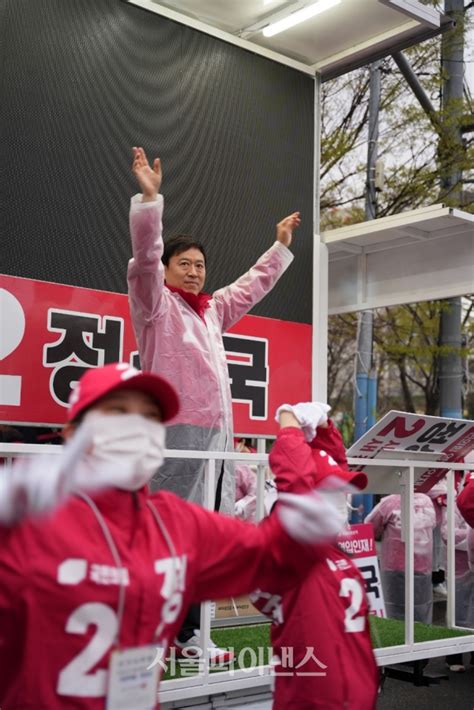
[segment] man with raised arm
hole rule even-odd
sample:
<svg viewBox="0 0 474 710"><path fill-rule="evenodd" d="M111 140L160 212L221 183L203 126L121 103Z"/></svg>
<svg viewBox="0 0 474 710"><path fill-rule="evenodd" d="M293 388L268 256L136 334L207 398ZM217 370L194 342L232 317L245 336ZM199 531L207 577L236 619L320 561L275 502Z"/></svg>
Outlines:
<svg viewBox="0 0 474 710"><path fill-rule="evenodd" d="M159 194L162 178L160 159L155 159L151 168L143 148L134 148L133 171L142 193L132 198L130 221L133 256L128 269L129 295L132 319L137 339L142 367L171 379L180 395L182 405L181 412L168 429L167 448L202 450L233 451L233 436L231 394L222 335L269 292L294 258L288 248L291 244L293 231L300 223L299 212L292 213L277 225L275 243L265 252L251 269L233 283L209 295L203 292L206 274L206 255L202 244L190 236L177 236L163 244L162 233L163 196ZM154 489L168 488L187 500L203 503L204 462L195 459L167 461L151 482ZM216 470L216 506L223 512L232 513L234 509L235 485L232 467L218 462Z"/></svg>
<svg viewBox="0 0 474 710"><path fill-rule="evenodd" d="M202 243L189 236L176 236L164 244L162 238L163 195L159 194L162 180L161 162L157 157L150 166L143 147L133 148L134 157L132 169L142 193L132 197L130 221L133 255L128 268L129 300L142 368L170 379L178 391L182 410L167 429L167 448L209 451L233 451L232 401L225 352L222 335L268 293L293 260L290 248L293 231L300 223L299 212L294 212L276 226L276 240L251 269L233 283L208 295L203 291L206 274L206 255ZM187 500L203 504L205 461L197 459L168 459L150 482L152 490L167 489ZM235 501L235 478L231 462L216 461L215 509L232 515ZM195 644L199 620L199 608L193 607L178 638L181 643ZM230 655L216 648L218 661L231 661Z"/></svg>

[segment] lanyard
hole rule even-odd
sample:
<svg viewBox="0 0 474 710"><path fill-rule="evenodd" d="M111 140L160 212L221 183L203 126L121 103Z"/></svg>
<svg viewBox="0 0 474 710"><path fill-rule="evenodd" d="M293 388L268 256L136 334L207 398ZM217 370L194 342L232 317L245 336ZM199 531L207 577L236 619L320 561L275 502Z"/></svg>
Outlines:
<svg viewBox="0 0 474 710"><path fill-rule="evenodd" d="M119 574L118 575L120 582L117 609L117 629L114 641L117 646L119 645L119 637L124 613L126 592L124 578L122 573L123 567L119 552L109 528L102 514L96 504L86 493L76 491L76 495L84 501L91 509L101 529ZM172 593L176 592L177 569L178 561L174 545L167 529L160 515L151 501L147 501L147 506L151 511L158 528L162 535L165 541L173 561L173 565L174 577L172 585ZM157 628L155 632L155 637L159 636L166 622L162 621Z"/></svg>

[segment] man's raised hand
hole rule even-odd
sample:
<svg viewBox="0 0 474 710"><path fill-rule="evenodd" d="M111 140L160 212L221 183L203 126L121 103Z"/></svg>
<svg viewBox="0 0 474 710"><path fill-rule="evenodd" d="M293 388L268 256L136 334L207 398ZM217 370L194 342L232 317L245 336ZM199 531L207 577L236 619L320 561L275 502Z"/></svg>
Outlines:
<svg viewBox="0 0 474 710"><path fill-rule="evenodd" d="M156 200L156 195L160 190L162 179L162 173L160 159L156 158L153 162L153 167L150 166L144 150L140 147L133 147L133 158L132 171L136 178L143 195L142 202L152 201Z"/></svg>
<svg viewBox="0 0 474 710"><path fill-rule="evenodd" d="M293 231L301 224L300 212L294 212L277 224L276 231L276 239L287 247L291 246Z"/></svg>

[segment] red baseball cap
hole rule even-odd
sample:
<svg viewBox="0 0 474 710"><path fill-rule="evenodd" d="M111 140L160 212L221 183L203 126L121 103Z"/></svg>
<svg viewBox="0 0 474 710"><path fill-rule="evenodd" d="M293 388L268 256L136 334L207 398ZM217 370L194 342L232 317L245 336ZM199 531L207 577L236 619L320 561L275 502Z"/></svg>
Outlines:
<svg viewBox="0 0 474 710"><path fill-rule="evenodd" d="M336 462L324 449L312 449L313 458L316 464L316 470L314 480L316 487L322 487L324 482L330 483L330 488L337 488L342 487L346 484L351 485L361 490L367 486L368 480L367 474L363 472L352 471L341 468ZM332 481L325 481L331 477Z"/></svg>
<svg viewBox="0 0 474 710"><path fill-rule="evenodd" d="M75 419L81 412L111 392L123 389L130 389L144 392L156 400L159 405L163 418L163 423L171 419L179 412L179 398L174 388L163 378L152 373L140 371L126 363L113 363L101 367L89 369L80 379L72 391L69 400L69 405L67 417L68 422Z"/></svg>

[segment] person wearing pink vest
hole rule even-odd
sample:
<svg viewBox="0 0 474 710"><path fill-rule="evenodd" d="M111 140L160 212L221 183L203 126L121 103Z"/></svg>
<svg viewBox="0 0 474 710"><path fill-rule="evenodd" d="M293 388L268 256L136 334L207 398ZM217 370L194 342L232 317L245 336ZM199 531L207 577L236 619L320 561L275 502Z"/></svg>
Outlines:
<svg viewBox="0 0 474 710"><path fill-rule="evenodd" d="M371 642L369 622L369 606L363 577L351 558L338 547L334 538L324 546L318 546L319 558L303 582L283 591L278 583L257 589L251 596L252 603L272 620L271 633L275 679L273 710L375 710L379 677ZM366 473L349 471L342 437L319 403L301 403L296 405L284 405L277 411L281 428L271 452L269 461L281 499L289 492L300 493L314 489L331 498L341 517L345 517L334 498L349 488L362 490L367 484Z"/></svg>
<svg viewBox="0 0 474 710"><path fill-rule="evenodd" d="M454 520L455 536L454 540L455 552L455 622L457 626L474 629L474 530L465 522L456 504ZM447 657L447 664L452 672L463 672L465 668L462 654L456 654ZM448 534L446 512L444 512L444 518L441 528L442 539L446 546ZM471 653L471 665L474 661L474 653Z"/></svg>

